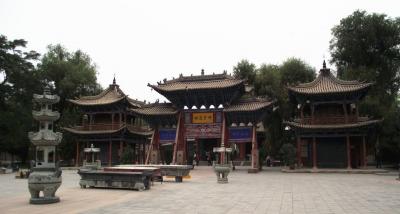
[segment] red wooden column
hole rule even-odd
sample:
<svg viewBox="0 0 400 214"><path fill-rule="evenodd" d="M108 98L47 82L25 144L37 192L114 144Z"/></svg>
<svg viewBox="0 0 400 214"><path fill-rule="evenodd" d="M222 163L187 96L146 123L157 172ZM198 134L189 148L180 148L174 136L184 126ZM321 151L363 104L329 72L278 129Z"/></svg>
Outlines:
<svg viewBox="0 0 400 214"><path fill-rule="evenodd" d="M79 165L79 156L80 150L79 152L80 148L79 141L76 141L76 153L75 166L78 167Z"/></svg>
<svg viewBox="0 0 400 214"><path fill-rule="evenodd" d="M301 138L299 137L297 137L297 161L298 167L301 167L302 166L301 155L302 151L301 150Z"/></svg>
<svg viewBox="0 0 400 214"><path fill-rule="evenodd" d="M173 158L173 164L183 164L186 162L185 157L186 157L185 146L186 142L184 142L184 117L183 112L180 112L178 118L176 134L174 147Z"/></svg>
<svg viewBox="0 0 400 214"><path fill-rule="evenodd" d="M366 145L365 136L363 136L362 147L362 167L365 168L366 168L367 164L366 153L367 153L366 150Z"/></svg>
<svg viewBox="0 0 400 214"><path fill-rule="evenodd" d="M156 127L155 127L152 135L152 139L149 147L147 153L145 164L153 163L154 164L158 164L160 159L159 156L160 152L159 135L159 130L158 126ZM155 155L155 157L151 157L154 155Z"/></svg>
<svg viewBox="0 0 400 214"><path fill-rule="evenodd" d="M313 137L313 150L312 148L313 152L313 169L316 169L317 167L317 150L316 139L317 138Z"/></svg>
<svg viewBox="0 0 400 214"><path fill-rule="evenodd" d="M239 157L241 161L244 161L246 156L246 144L248 143L239 143Z"/></svg>
<svg viewBox="0 0 400 214"><path fill-rule="evenodd" d="M259 157L257 141L256 130L256 124L253 124L252 133L252 153L251 168L247 171L250 173L257 173L259 170Z"/></svg>
<svg viewBox="0 0 400 214"><path fill-rule="evenodd" d="M347 168L350 169L351 169L351 148L349 135L346 135L346 142L347 158Z"/></svg>
<svg viewBox="0 0 400 214"><path fill-rule="evenodd" d="M112 164L112 142L110 139L109 144L109 148L108 161L108 165L111 166Z"/></svg>

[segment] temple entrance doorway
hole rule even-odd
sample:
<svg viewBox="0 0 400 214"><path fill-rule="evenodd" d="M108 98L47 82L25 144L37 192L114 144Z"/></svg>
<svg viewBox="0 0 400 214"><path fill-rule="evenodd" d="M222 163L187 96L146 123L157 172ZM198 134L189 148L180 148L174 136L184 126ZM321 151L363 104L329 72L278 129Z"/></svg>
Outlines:
<svg viewBox="0 0 400 214"><path fill-rule="evenodd" d="M213 149L214 147L218 147L220 139L199 139L198 141L199 149L198 151L199 155L199 159L202 161L207 161L207 155L209 152L210 158L211 156L211 161L215 160Z"/></svg>
<svg viewBox="0 0 400 214"><path fill-rule="evenodd" d="M163 163L164 164L170 164L172 163L173 151L173 144L165 144L160 146L160 154L161 160Z"/></svg>

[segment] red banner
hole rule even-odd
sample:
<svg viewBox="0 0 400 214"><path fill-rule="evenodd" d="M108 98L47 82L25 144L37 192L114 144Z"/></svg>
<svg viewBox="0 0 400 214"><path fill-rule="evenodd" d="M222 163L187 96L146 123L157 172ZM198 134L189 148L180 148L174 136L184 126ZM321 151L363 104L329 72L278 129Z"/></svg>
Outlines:
<svg viewBox="0 0 400 214"><path fill-rule="evenodd" d="M221 138L221 128L222 130L221 124L185 124L185 134L186 138Z"/></svg>

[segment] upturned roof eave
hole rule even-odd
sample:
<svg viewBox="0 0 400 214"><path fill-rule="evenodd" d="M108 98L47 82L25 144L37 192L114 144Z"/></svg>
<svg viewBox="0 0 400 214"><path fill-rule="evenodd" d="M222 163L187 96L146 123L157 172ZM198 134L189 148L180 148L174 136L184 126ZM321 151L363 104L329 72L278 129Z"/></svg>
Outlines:
<svg viewBox="0 0 400 214"><path fill-rule="evenodd" d="M240 112L253 112L258 111L264 109L271 108L275 102L276 101L271 101L267 102L263 105L260 106L256 108L250 109L234 109L235 105L241 105L239 104L235 104L228 107L223 110L223 112L227 113ZM244 104L246 104L245 102Z"/></svg>
<svg viewBox="0 0 400 214"><path fill-rule="evenodd" d="M107 105L116 103L126 98L126 96L107 102L97 103L84 103L78 100L68 99L67 100L67 101L80 106L92 106Z"/></svg>
<svg viewBox="0 0 400 214"><path fill-rule="evenodd" d="M345 129L358 128L373 125L380 123L384 120L381 119L379 120L374 120L360 121L356 123L338 124L312 124L314 125L308 124L303 124L292 121L283 121L283 124L285 124L293 127L299 129L308 130L325 129Z"/></svg>
<svg viewBox="0 0 400 214"><path fill-rule="evenodd" d="M149 84L147 85L156 91L161 94L164 93L170 93L184 91L191 91L208 90L212 90L219 89L236 87L237 86L244 83L246 81L244 80L238 80L238 82L231 85L226 86L222 87L208 87L200 88L202 87L196 88L188 88L170 89L166 89L159 86L165 85L166 84L156 85Z"/></svg>

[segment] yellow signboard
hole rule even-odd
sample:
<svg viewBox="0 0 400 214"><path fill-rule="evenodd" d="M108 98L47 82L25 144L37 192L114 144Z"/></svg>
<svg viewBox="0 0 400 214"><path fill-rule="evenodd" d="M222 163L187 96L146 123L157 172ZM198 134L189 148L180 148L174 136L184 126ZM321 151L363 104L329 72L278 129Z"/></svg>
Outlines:
<svg viewBox="0 0 400 214"><path fill-rule="evenodd" d="M192 113L192 123L197 124L207 124L214 123L214 113L210 112L206 113Z"/></svg>

